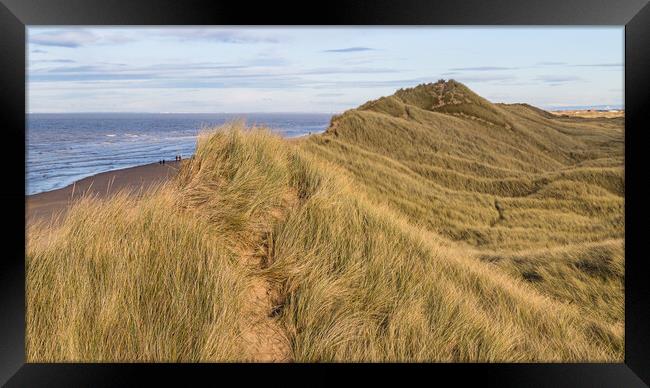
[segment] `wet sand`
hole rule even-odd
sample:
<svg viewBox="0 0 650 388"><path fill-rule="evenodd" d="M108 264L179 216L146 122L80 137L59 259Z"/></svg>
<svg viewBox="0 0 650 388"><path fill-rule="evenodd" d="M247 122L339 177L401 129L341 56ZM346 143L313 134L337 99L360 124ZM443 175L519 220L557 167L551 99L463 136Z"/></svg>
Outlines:
<svg viewBox="0 0 650 388"><path fill-rule="evenodd" d="M156 163L102 173L79 180L73 184L57 190L26 196L26 221L46 220L55 215L65 213L70 203L85 194L95 195L99 197L105 197L124 189L133 190L146 189L154 185L165 181L174 176L179 166L179 162L171 161L163 164Z"/></svg>

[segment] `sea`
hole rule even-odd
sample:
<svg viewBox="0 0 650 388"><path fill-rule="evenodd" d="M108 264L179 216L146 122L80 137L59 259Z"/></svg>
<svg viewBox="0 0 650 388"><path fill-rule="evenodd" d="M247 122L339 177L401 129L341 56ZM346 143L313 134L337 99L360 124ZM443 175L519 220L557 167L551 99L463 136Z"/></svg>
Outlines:
<svg viewBox="0 0 650 388"><path fill-rule="evenodd" d="M177 154L187 158L194 153L198 133L202 130L236 120L243 119L247 125L265 126L285 137L292 137L323 132L329 123L332 114L290 113L193 114L161 113L94 113L54 114L36 113L27 115L26 145L27 149L26 195L30 195L64 187L83 178L104 172L157 162L162 159L173 160Z"/></svg>

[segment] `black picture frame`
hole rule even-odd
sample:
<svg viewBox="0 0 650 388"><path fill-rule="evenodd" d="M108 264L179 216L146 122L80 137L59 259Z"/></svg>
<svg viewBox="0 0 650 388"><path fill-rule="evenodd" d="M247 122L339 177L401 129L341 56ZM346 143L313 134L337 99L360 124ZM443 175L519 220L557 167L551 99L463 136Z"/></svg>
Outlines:
<svg viewBox="0 0 650 388"><path fill-rule="evenodd" d="M227 1L48 0L0 0L0 87L3 151L6 165L0 201L3 230L0 281L0 383L18 387L47 386L110 386L137 385L179 377L184 380L206 378L209 385L226 384L228 374L238 379L239 383L255 377L272 384L295 382L305 384L339 381L333 372L360 370L367 379L402 382L406 378L415 376L431 383L450 381L455 385L470 382L501 386L640 387L650 385L650 338L648 270L643 256L647 190L642 179L645 139L650 111L645 106L650 100L650 7L647 0L576 0L420 1L332 1L281 5L276 2L255 3ZM319 365L162 364L25 364L25 121L26 73L25 48L26 26L38 25L332 25L612 25L625 26L625 242L626 264L625 287L625 362L620 364L586 363L558 364L335 364ZM308 375L297 379L295 372Z"/></svg>

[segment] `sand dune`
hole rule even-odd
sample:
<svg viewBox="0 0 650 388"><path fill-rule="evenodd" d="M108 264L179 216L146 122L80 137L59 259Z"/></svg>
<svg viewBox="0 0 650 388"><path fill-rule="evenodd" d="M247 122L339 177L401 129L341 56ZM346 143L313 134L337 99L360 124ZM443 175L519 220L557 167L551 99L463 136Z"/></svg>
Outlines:
<svg viewBox="0 0 650 388"><path fill-rule="evenodd" d="M446 81L402 90L334 117L326 133L288 141L263 130L245 130L235 123L200 137L194 158L185 162L173 179L139 197L122 193L103 198L79 199L59 224L38 223L28 230L27 360L34 361L356 361L501 362L595 361L618 362L623 361L624 183L623 120L560 117L525 104L492 104L456 81Z"/></svg>

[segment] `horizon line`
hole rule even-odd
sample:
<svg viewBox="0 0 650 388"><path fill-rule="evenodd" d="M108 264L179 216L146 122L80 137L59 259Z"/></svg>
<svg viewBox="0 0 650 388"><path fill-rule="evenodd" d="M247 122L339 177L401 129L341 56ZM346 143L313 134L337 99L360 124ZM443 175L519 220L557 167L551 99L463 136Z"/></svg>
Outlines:
<svg viewBox="0 0 650 388"><path fill-rule="evenodd" d="M337 114L341 112L323 112L301 111L288 111L266 112L259 111L239 112L163 112L141 111L129 112L131 111L88 111L86 112L26 112L26 114Z"/></svg>
<svg viewBox="0 0 650 388"><path fill-rule="evenodd" d="M331 115L340 114L346 110L328 112L306 111L281 111L265 112L261 111L235 112L164 112L142 111L128 112L130 111L98 111L76 112L26 112L26 114L227 114L231 115L244 114L314 114ZM549 106L537 105L526 103L527 104L541 109L557 111L560 110L581 110L594 109L606 107L611 107L608 109L624 110L624 104L606 104L584 105L563 105ZM494 102L494 104L516 105L521 103L516 103Z"/></svg>

